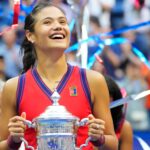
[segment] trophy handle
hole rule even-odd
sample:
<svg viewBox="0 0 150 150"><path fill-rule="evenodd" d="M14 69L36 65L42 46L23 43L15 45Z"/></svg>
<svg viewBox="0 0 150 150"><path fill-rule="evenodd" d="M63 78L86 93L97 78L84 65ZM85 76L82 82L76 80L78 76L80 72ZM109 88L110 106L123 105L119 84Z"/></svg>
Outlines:
<svg viewBox="0 0 150 150"><path fill-rule="evenodd" d="M87 123L89 119L88 118L84 118L79 122L78 120L76 124L78 127L86 125L86 123ZM80 146L79 148L75 148L75 150L82 150L83 147L86 147L91 139L91 137L88 137L85 142L85 143Z"/></svg>
<svg viewBox="0 0 150 150"><path fill-rule="evenodd" d="M35 150L34 147L30 146L29 145L27 141L28 140L24 140L26 139L22 137L20 138L23 143L24 143L26 148L33 150ZM30 128L35 128L36 127L35 123L30 122L32 121L26 120L24 122L25 126L26 125Z"/></svg>
<svg viewBox="0 0 150 150"><path fill-rule="evenodd" d="M88 137L85 142L84 144L80 145L80 147L79 148L75 148L75 150L82 150L83 147L86 147L91 139L91 137Z"/></svg>
<svg viewBox="0 0 150 150"><path fill-rule="evenodd" d="M89 119L87 118L83 118L80 122L78 121L77 120L76 124L78 127L86 125L86 123L87 123Z"/></svg>
<svg viewBox="0 0 150 150"><path fill-rule="evenodd" d="M35 123L30 122L32 121L26 120L25 119L24 124L28 126L28 128L35 128L36 127Z"/></svg>
<svg viewBox="0 0 150 150"><path fill-rule="evenodd" d="M20 138L23 143L24 143L26 148L33 150L35 150L34 147L28 145L28 142L22 137Z"/></svg>

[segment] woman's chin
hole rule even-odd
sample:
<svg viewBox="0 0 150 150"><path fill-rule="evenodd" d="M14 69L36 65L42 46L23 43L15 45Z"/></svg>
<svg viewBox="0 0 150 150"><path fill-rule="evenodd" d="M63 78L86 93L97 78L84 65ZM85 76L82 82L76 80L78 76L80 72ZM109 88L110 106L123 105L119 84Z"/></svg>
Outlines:
<svg viewBox="0 0 150 150"><path fill-rule="evenodd" d="M62 50L63 51L67 49L67 47L65 46L53 46L55 47L50 47L50 49L55 50Z"/></svg>
<svg viewBox="0 0 150 150"><path fill-rule="evenodd" d="M57 49L64 50L68 48L68 45L64 44L56 44L58 45L50 46L51 49Z"/></svg>

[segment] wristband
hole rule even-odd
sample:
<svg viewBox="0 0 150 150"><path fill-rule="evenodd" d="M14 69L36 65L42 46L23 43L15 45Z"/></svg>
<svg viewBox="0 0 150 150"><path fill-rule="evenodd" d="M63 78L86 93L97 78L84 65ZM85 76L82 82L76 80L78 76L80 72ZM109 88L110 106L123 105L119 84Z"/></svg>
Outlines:
<svg viewBox="0 0 150 150"><path fill-rule="evenodd" d="M99 147L105 144L105 137L106 136L102 135L101 136L98 140L94 141L91 141L91 142L94 146Z"/></svg>
<svg viewBox="0 0 150 150"><path fill-rule="evenodd" d="M13 140L12 136L9 136L7 140L7 144L9 148L9 149L14 150L18 150L20 147L22 142L21 141L17 143Z"/></svg>

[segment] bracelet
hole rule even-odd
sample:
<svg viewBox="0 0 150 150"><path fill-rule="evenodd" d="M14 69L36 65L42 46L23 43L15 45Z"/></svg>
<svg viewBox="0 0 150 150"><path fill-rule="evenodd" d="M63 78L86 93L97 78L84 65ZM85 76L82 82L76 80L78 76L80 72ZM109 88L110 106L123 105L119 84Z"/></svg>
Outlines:
<svg viewBox="0 0 150 150"><path fill-rule="evenodd" d="M7 140L7 144L9 148L9 149L14 150L18 150L20 147L22 142L21 141L19 142L18 143L13 140L12 136L9 136Z"/></svg>
<svg viewBox="0 0 150 150"><path fill-rule="evenodd" d="M98 140L94 141L91 141L91 142L94 146L99 147L105 144L105 137L106 136L102 135L101 136Z"/></svg>

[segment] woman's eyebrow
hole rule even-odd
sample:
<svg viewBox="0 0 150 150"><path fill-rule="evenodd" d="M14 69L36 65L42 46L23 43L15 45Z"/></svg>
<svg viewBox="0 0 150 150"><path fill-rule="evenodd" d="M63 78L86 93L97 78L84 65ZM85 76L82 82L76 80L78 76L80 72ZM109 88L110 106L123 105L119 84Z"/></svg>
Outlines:
<svg viewBox="0 0 150 150"><path fill-rule="evenodd" d="M48 19L53 20L53 18L51 17L48 17L41 19L44 20Z"/></svg>
<svg viewBox="0 0 150 150"><path fill-rule="evenodd" d="M50 17L47 17L42 19L42 20L51 19L49 20L54 20L55 18ZM59 17L57 18L55 19L63 19L68 20L64 17Z"/></svg>
<svg viewBox="0 0 150 150"><path fill-rule="evenodd" d="M67 20L66 17L60 17L57 19L63 19Z"/></svg>

